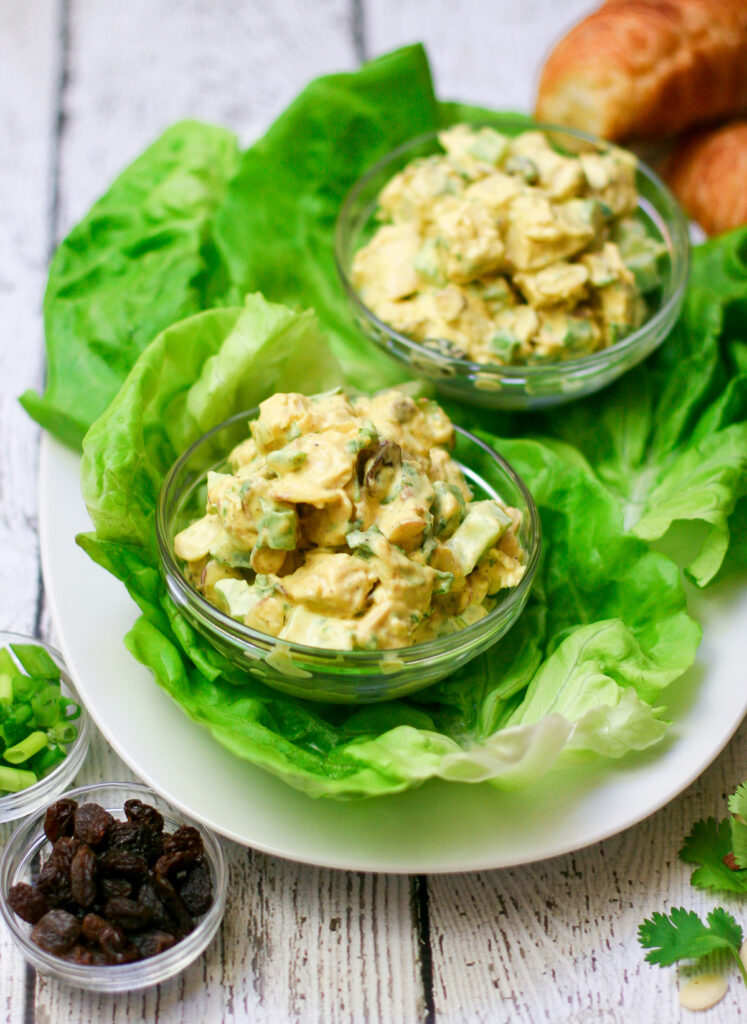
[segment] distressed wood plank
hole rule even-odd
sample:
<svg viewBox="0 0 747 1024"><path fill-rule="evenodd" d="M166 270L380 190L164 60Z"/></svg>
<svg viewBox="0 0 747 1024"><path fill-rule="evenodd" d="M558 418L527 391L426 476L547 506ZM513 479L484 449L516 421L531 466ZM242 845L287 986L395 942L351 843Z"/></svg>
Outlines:
<svg viewBox="0 0 747 1024"><path fill-rule="evenodd" d="M689 1019L676 1002L676 969L661 969L645 964L635 935L643 917L681 905L702 914L719 904L726 906L745 924L744 901L693 889L689 883L691 869L676 856L682 840L699 817L726 815L726 796L747 776L747 722L722 755L694 784L664 809L619 836L570 855L518 869L430 879L430 909L436 1019L451 1024L509 1021L519 1024L573 1024L591 1019L608 1024ZM735 972L726 999L708 1013L709 1023L724 1024L741 1018L747 1010L743 988Z"/></svg>
<svg viewBox="0 0 747 1024"><path fill-rule="evenodd" d="M0 369L0 579L0 624L3 629L32 632L35 624L39 586L36 467L39 432L18 404L16 396L28 386L39 386L42 378L41 320L40 313L49 243L49 172L53 141L58 42L54 0L41 0L33 6L22 0L6 0L2 10L0 38L0 137L4 140L0 165ZM34 982L6 929L0 927L0 1017L12 1024L19 1024L25 1017L28 983ZM12 832L12 824L0 826L0 851Z"/></svg>
<svg viewBox="0 0 747 1024"><path fill-rule="evenodd" d="M0 319L2 334L0 349L0 486L0 549L3 563L0 578L0 622L5 630L32 631L36 612L38 585L37 495L36 480L38 431L17 403L17 395L29 386L40 385L43 365L40 307L45 280L49 238L49 175L55 107L56 49L55 0L42 0L33 8L22 0L10 0L4 5L0 43L0 135L4 141L0 163Z"/></svg>
<svg viewBox="0 0 747 1024"><path fill-rule="evenodd" d="M130 0L125 4L103 4L98 0L72 0L70 34L70 82L65 101L66 120L61 159L61 229L66 232L119 171L166 127L181 118L196 118L223 124L236 130L244 144L260 134L310 79L325 72L349 69L355 65L349 0L318 0L312 6L300 0L275 5L256 0L238 4L229 0L185 0L176 6L168 0Z"/></svg>
<svg viewBox="0 0 747 1024"><path fill-rule="evenodd" d="M498 109L531 110L540 64L554 42L576 21L596 5L588 0L525 0L509 3L487 3L483 0L430 0L427 7L419 0L372 0L364 9L364 38L367 55L374 56L398 46L418 40L426 44L432 67L438 95L443 98L458 99Z"/></svg>

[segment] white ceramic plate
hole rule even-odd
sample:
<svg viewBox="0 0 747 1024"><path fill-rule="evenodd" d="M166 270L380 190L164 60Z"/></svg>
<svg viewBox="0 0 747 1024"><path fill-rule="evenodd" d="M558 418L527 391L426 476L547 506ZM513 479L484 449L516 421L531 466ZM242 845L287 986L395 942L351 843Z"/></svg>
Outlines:
<svg viewBox="0 0 747 1024"><path fill-rule="evenodd" d="M40 476L40 536L45 583L65 660L93 718L118 754L144 781L182 811L236 841L279 856L328 867L399 873L432 873L489 869L534 861L579 848L620 831L657 810L695 779L727 743L747 710L747 693L737 676L747 654L747 594L739 592L712 594L695 609L706 628L696 667L671 688L667 710L673 723L666 739L653 750L593 768L558 772L530 789L507 795L489 786L433 782L396 796L345 802L309 798L269 774L231 755L180 710L126 650L121 640L138 614L123 585L89 560L74 542L74 535L91 527L79 492L78 457L47 436L42 445Z"/></svg>

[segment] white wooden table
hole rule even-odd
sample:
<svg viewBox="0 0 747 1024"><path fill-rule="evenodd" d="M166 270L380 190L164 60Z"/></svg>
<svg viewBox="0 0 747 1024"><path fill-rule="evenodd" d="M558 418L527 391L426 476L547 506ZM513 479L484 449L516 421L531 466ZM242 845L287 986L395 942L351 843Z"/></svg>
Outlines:
<svg viewBox="0 0 747 1024"><path fill-rule="evenodd" d="M723 754L695 784L658 814L625 833L577 853L513 870L428 878L362 875L297 865L227 843L231 874L230 900L223 927L209 951L179 978L156 989L117 998L85 994L35 976L0 928L0 1017L13 1024L134 1021L187 1022L379 1022L617 1024L686 1020L676 1001L674 972L644 965L635 932L644 914L682 903L702 912L715 902L689 888L687 870L675 853L695 817L724 814L724 796L747 775L747 728L742 727ZM43 382L43 355L40 304L51 249L123 166L166 125L185 115L225 123L249 143L310 78L329 71L355 68L361 60L417 38L427 43L440 95L501 107L529 109L537 70L552 40L588 6L586 0L133 0L0 0L0 627L54 638L39 567L36 478L39 431L15 402L20 391ZM78 782L130 777L129 771L98 734ZM734 979L726 999L705 1019L722 1024L747 1014L747 995Z"/></svg>

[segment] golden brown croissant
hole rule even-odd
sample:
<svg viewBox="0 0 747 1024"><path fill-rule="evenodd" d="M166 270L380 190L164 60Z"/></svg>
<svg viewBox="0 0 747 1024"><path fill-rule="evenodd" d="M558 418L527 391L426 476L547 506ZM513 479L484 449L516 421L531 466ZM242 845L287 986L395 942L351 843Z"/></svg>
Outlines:
<svg viewBox="0 0 747 1024"><path fill-rule="evenodd" d="M741 120L714 130L703 131L682 141L671 154L665 166L664 175L678 198L691 217L698 222L707 234L713 235L747 223L747 121Z"/></svg>
<svg viewBox="0 0 747 1024"><path fill-rule="evenodd" d="M701 122L733 117L747 111L747 0L610 0L574 27L555 47L544 66L539 86L536 108L537 119L583 129L610 139L659 138L678 133Z"/></svg>

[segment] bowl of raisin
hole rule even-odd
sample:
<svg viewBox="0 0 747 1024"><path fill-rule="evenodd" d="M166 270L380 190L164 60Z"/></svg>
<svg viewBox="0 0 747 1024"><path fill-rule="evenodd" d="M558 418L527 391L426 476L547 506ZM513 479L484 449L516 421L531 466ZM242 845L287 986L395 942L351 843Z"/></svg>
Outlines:
<svg viewBox="0 0 747 1024"><path fill-rule="evenodd" d="M162 982L180 972L206 949L218 930L225 907L227 872L221 844L215 835L184 818L145 785L115 782L95 784L71 790L45 810L22 823L9 839L0 864L0 913L25 958L39 971L78 987L105 992L131 991Z"/></svg>

